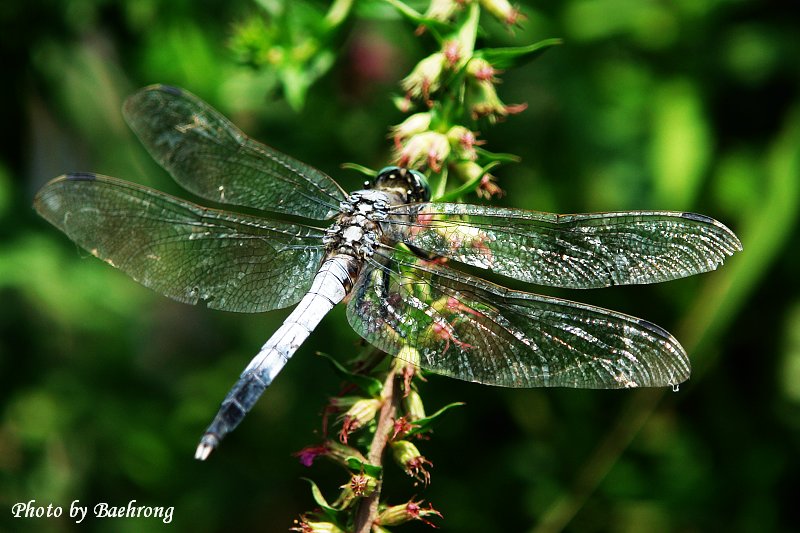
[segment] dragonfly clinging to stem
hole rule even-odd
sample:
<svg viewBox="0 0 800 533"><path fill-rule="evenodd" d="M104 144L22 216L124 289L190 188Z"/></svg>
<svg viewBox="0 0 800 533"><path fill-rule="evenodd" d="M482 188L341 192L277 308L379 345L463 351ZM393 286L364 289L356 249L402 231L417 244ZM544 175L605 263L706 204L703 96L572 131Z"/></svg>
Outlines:
<svg viewBox="0 0 800 533"><path fill-rule="evenodd" d="M319 322L336 305L348 297L346 315L353 330L376 347L428 370L464 380L509 387L623 388L673 386L689 378L690 362L683 348L669 332L645 320L590 305L505 288L458 269L460 263L529 283L574 289L661 282L713 270L742 246L728 227L704 215L683 212L641 211L563 215L456 203L431 202L428 185L421 172L397 167L385 167L366 188L348 194L328 175L247 137L221 114L189 92L161 84L140 90L125 101L124 116L152 156L187 190L210 201L310 219L308 224L281 222L271 216L249 215L207 208L140 185L100 175L84 173L63 175L46 184L35 197L35 209L80 246L130 275L135 280L175 300L221 310L253 313L298 305L241 374L200 441L195 457L203 460L242 419Z"/></svg>

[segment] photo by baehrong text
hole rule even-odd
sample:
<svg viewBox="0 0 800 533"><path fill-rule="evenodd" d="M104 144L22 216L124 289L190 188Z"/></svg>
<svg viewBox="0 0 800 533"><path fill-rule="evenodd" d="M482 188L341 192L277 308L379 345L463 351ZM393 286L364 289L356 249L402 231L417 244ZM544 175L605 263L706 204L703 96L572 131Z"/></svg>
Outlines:
<svg viewBox="0 0 800 533"><path fill-rule="evenodd" d="M11 512L13 519L56 519L67 518L76 523L81 523L88 517L99 519L109 518L114 519L125 518L148 519L158 519L167 525L173 521L174 506L140 505L134 498L125 505L115 505L104 502L82 505L80 500L73 500L65 511L64 507L52 503L42 504L33 499L26 502L19 502L12 505Z"/></svg>

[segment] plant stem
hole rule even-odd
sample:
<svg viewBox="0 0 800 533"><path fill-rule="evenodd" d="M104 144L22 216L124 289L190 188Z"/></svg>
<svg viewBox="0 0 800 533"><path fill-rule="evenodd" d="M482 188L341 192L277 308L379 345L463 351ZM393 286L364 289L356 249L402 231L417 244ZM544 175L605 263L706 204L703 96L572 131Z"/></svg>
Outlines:
<svg viewBox="0 0 800 533"><path fill-rule="evenodd" d="M336 0L331 6L325 16L325 22L329 28L334 28L340 25L348 16L353 6L353 0Z"/></svg>
<svg viewBox="0 0 800 533"><path fill-rule="evenodd" d="M392 364L385 379L382 394L382 404L376 429L370 447L367 459L370 465L380 466L383 455L393 428L398 406L402 392L401 388L395 386L396 371L396 365ZM361 501L355 519L355 533L368 533L377 517L381 491L382 479L373 493Z"/></svg>

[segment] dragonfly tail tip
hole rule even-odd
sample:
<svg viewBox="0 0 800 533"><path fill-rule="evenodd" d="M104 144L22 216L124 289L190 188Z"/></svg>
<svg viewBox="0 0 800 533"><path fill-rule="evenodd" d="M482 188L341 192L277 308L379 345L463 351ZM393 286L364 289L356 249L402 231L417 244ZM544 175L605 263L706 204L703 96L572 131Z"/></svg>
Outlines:
<svg viewBox="0 0 800 533"><path fill-rule="evenodd" d="M211 434L207 434L202 437L201 441L198 446L195 453L195 459L202 461L206 460L219 443L218 439L215 435Z"/></svg>

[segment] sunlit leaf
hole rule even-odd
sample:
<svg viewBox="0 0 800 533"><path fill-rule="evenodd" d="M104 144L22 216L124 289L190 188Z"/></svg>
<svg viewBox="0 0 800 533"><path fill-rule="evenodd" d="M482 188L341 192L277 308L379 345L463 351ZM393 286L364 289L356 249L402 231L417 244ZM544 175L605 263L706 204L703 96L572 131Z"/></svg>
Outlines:
<svg viewBox="0 0 800 533"><path fill-rule="evenodd" d="M409 432L405 434L404 438L425 432L429 429L434 421L446 412L452 408L465 405L465 402L453 402L443 407L430 416L417 420L413 422L413 427Z"/></svg>
<svg viewBox="0 0 800 533"><path fill-rule="evenodd" d="M515 47L493 48L486 48L476 51L474 55L487 61L495 68L505 69L521 65L538 57L551 48L558 45L563 44L563 40L556 38L539 41L527 46Z"/></svg>
<svg viewBox="0 0 800 533"><path fill-rule="evenodd" d="M380 465L372 465L361 460L355 457L351 457L347 459L348 466L353 470L359 472L363 472L368 475L379 480L382 475L383 469Z"/></svg>
<svg viewBox="0 0 800 533"><path fill-rule="evenodd" d="M328 518L335 522L346 519L347 515L346 511L338 509L329 504L319 488L314 481L308 478L304 478L311 486L312 496L314 500L319 506Z"/></svg>

